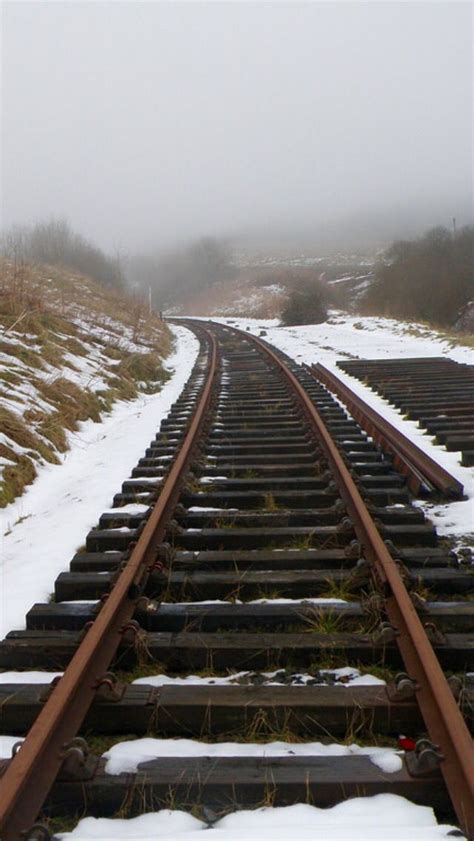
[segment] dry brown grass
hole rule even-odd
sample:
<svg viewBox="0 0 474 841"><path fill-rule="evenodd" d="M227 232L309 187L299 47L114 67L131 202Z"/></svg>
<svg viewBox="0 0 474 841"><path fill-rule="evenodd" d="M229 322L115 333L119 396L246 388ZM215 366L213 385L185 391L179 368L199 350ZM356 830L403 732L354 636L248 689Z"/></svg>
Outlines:
<svg viewBox="0 0 474 841"><path fill-rule="evenodd" d="M27 453L17 453L12 447L2 444L0 446L0 455L13 463L4 467L2 476L0 480L0 507L4 507L21 494L27 485L34 481L36 474L35 462L41 457L51 463L59 463L52 447L48 446L43 440L32 432L20 417L1 406L0 411L0 432L4 433L12 442L27 450Z"/></svg>
<svg viewBox="0 0 474 841"><path fill-rule="evenodd" d="M0 407L0 431L2 432L21 447L33 451L37 451L45 460L52 462L56 461L53 453L49 450L27 426L20 417L4 407Z"/></svg>
<svg viewBox="0 0 474 841"><path fill-rule="evenodd" d="M7 332L35 334L40 337L51 332L64 333L76 338L80 330L69 319L79 311L86 321L104 326L108 319L114 319L132 330L134 341L147 342L155 349L164 352L170 349L170 336L166 326L161 323L155 313L149 314L145 302L139 298L116 289L109 289L101 286L91 279L69 269L54 266L30 265L15 267L12 261L0 258L0 323ZM121 339L121 332L119 327L116 331L117 340Z"/></svg>
<svg viewBox="0 0 474 841"><path fill-rule="evenodd" d="M10 400L9 409L0 409L0 431L26 452L17 452L7 446L3 456L13 463L4 468L0 488L0 507L7 505L36 477L35 463L42 460L57 462L57 453L67 450L67 430L76 430L79 422L90 419L100 421L102 412L110 410L117 399L132 400L142 391L152 393L159 390L168 376L162 364L171 349L171 334L155 314L149 314L143 302L118 291L103 288L93 281L67 269L57 267L17 265L0 257L0 352L10 358L8 365L0 364L0 392L6 400ZM68 378L68 372L78 367L68 356L85 357L93 348L102 355L96 374L107 384L101 390L80 386ZM29 386L25 393L16 390L24 383ZM41 403L37 406L30 394L36 394ZM129 340L138 346L130 349Z"/></svg>

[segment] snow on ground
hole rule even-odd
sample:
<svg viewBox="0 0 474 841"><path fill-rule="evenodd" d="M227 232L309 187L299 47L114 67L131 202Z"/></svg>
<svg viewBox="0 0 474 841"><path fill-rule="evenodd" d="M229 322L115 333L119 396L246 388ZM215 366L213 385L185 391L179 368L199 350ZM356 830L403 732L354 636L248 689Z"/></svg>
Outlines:
<svg viewBox="0 0 474 841"><path fill-rule="evenodd" d="M332 371L356 393L390 422L402 430L406 436L437 461L463 483L467 500L438 505L423 501L417 502L434 523L440 535L463 537L462 545L474 547L474 470L460 466L460 453L446 451L444 447L433 443L431 437L418 427L417 422L403 419L399 411L358 380L342 371L336 364L339 360L360 358L375 359L405 357L443 356L465 364L474 364L474 350L466 346L454 345L434 330L428 330L425 326L386 318L351 316L336 310L325 323L291 327L279 327L277 319L269 320L232 318L232 325L259 335L262 329L266 331L264 339L293 358L300 364L322 364ZM227 318L213 319L224 324L229 323Z"/></svg>
<svg viewBox="0 0 474 841"><path fill-rule="evenodd" d="M219 685L234 686L251 685L257 683L270 684L274 686L291 684L295 686L316 685L327 685L345 687L376 685L385 685L385 681L370 674L361 674L359 670L351 667L343 667L336 669L321 669L318 673L321 679L312 674L304 673L292 673L290 682L288 672L284 670L269 672L252 672L244 671L221 677L211 676L204 677L196 675L188 675L184 677L170 677L164 674L160 674L136 679L133 683L140 685L150 685L157 687L168 685ZM13 683L0 674L0 683ZM13 672L8 675L23 674Z"/></svg>
<svg viewBox="0 0 474 841"><path fill-rule="evenodd" d="M54 678L62 676L63 672L31 671L6 671L4 672L0 672L0 684L20 684L24 683L35 684L49 684Z"/></svg>
<svg viewBox="0 0 474 841"><path fill-rule="evenodd" d="M269 672L251 672L245 671L234 673L224 676L208 676L188 675L184 677L171 677L165 674L159 674L135 679L133 683L139 685L147 685L158 687L169 685L216 685L237 686L257 684L270 684L274 686L291 684L296 686L317 685L348 687L374 685L385 685L385 681L369 673L361 674L359 670L352 667L341 667L336 669L322 669L317 672L317 676L307 673L294 673L290 675L284 670ZM0 673L0 684L49 684L54 678L62 676L63 672L31 671L6 671Z"/></svg>
<svg viewBox="0 0 474 841"><path fill-rule="evenodd" d="M211 829L212 841L241 841L243 836L249 841L292 841L296 836L303 841L314 841L319 838L330 837L332 841L391 841L436 841L447 836L455 827L438 824L431 808L416 805L396 795L380 794L369 798L353 798L328 809L322 809L306 804L300 804L284 807L265 807L234 812L210 824L182 811L165 810L131 819L106 819L84 818L71 833L63 833L58 836L63 841L78 841L84 839L100 839L106 841L125 839L136 841L200 841L202 832Z"/></svg>
<svg viewBox="0 0 474 841"><path fill-rule="evenodd" d="M172 328L177 340L177 349L165 364L174 373L158 394L144 395L134 401L117 403L111 413L100 424L89 421L81 424L80 431L71 436L71 449L65 453L60 467L46 464L39 468L37 479L19 499L0 511L0 537L2 545L0 568L2 599L0 606L0 639L11 629L24 628L25 614L35 602L47 600L57 575L68 568L69 562L77 548L83 544L88 531L96 524L100 515L110 504L112 496L119 491L122 483L159 429L160 423L178 397L191 372L198 350L198 341L191 332L182 327Z"/></svg>

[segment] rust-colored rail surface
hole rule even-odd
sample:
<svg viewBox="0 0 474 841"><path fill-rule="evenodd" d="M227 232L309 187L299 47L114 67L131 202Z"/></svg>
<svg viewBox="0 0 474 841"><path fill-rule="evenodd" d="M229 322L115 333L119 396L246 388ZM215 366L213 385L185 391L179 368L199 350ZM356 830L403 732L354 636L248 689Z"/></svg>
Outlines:
<svg viewBox="0 0 474 841"><path fill-rule="evenodd" d="M434 489L449 498L461 498L464 492L463 485L438 463L412 442L399 430L351 390L349 386L323 365L319 363L308 368L315 378L337 395L347 407L350 413L367 433L377 442L384 451L392 455L395 466L407 477L407 483L413 493L418 495L420 491Z"/></svg>
<svg viewBox="0 0 474 841"><path fill-rule="evenodd" d="M384 593L385 607L406 669L416 688L416 695L432 744L427 750L438 753L442 772L460 825L470 839L474 834L474 743L450 687L406 588L396 563L381 536L338 449L330 435L324 421L300 383L280 355L265 342L255 336L239 331L257 345L276 365L290 384L315 430L325 451L341 495L347 504L364 556L372 563L374 577Z"/></svg>
<svg viewBox="0 0 474 841"><path fill-rule="evenodd" d="M178 499L181 483L200 435L211 400L213 384L218 367L217 340L202 326L198 324L195 330L205 336L210 344L210 360L205 384L192 419L176 458L163 484L156 504L116 583L100 611L32 727L27 737L1 779L0 818L0 835L3 841L18 841L23 838L35 819L63 763L65 746L74 738L93 700L132 617L149 571L156 561L156 553Z"/></svg>

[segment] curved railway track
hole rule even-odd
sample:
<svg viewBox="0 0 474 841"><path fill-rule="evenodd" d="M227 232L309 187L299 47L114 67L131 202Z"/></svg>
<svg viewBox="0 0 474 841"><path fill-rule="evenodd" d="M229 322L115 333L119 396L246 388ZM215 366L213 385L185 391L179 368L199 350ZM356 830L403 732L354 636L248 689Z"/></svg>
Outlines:
<svg viewBox="0 0 474 841"><path fill-rule="evenodd" d="M473 689L465 677L473 668L472 568L460 565L411 501L405 472L396 472L397 454L382 451L312 374L250 334L214 324L182 321L199 335L202 347L190 380L156 437L114 501L116 512L104 514L55 586L55 602L32 607L25 631L12 631L0 645L0 669L66 670L53 687L0 684L3 732L29 735L12 760L2 764L0 822L2 841L47 837L34 820L42 815L115 814L126 802L128 814L155 809L172 800L187 809L199 803L217 812L260 803L270 794L274 803L310 802L326 807L350 796L390 791L434 807L442 818L454 816L469 837L474 831ZM400 770L387 774L366 756L162 757L131 773L107 774L104 761L78 734L90 739L145 735L250 742L286 734L285 740L391 742L401 732L411 733L417 748L404 755ZM349 665L366 672L383 667L387 685L338 686L335 667ZM205 671L201 683L134 684L131 679L161 671L171 676ZM422 484L427 468L411 450L410 463ZM235 683L208 680L238 671Z"/></svg>

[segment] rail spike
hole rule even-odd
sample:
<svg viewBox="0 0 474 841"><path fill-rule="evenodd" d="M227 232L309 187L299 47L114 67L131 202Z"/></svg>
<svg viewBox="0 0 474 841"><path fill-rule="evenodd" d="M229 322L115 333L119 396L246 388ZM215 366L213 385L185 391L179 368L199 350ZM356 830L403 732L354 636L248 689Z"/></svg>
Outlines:
<svg viewBox="0 0 474 841"><path fill-rule="evenodd" d="M399 636L399 630L393 626L390 622L385 621L381 623L377 630L375 632L373 636L375 641L382 644L389 644L395 642L397 636Z"/></svg>
<svg viewBox="0 0 474 841"><path fill-rule="evenodd" d="M448 677L448 684L452 692L455 699L462 704L463 700L463 694L465 691L465 682L460 675L455 674Z"/></svg>
<svg viewBox="0 0 474 841"><path fill-rule="evenodd" d="M135 645L138 643L138 639L143 632L143 630L140 625L136 620L132 619L123 625L121 629L122 639L124 644Z"/></svg>
<svg viewBox="0 0 474 841"><path fill-rule="evenodd" d="M96 681L96 686L97 690L96 695L96 700L103 703L120 702L125 692L126 684L118 680L117 676L112 672L107 672Z"/></svg>
<svg viewBox="0 0 474 841"><path fill-rule="evenodd" d="M419 684L407 674L404 671L396 675L393 684L387 685L387 693L391 701L395 703L396 702L413 699L420 688Z"/></svg>
<svg viewBox="0 0 474 841"><path fill-rule="evenodd" d="M345 547L344 552L347 557L351 559L359 559L364 560L362 556L362 547L361 543L357 540L352 540L349 545Z"/></svg>
<svg viewBox="0 0 474 841"><path fill-rule="evenodd" d="M168 542L162 542L158 548L156 554L157 560L161 561L166 564L169 564L173 556L173 550L171 544Z"/></svg>
<svg viewBox="0 0 474 841"><path fill-rule="evenodd" d="M368 585L370 583L372 574L372 564L365 558L361 558L360 557L350 575L349 586L356 587L360 587L364 585Z"/></svg>
<svg viewBox="0 0 474 841"><path fill-rule="evenodd" d="M63 781L76 782L87 781L93 777L97 768L99 761L99 757L92 754L86 740L80 737L76 737L64 745L61 754L63 761L57 779Z"/></svg>
<svg viewBox="0 0 474 841"><path fill-rule="evenodd" d="M433 744L429 739L421 739L416 742L415 750L410 752L405 755L405 763L410 774L414 777L419 777L430 776L440 769L440 765L445 758L438 745Z"/></svg>

